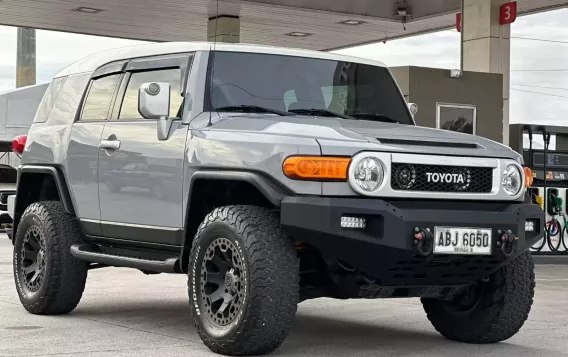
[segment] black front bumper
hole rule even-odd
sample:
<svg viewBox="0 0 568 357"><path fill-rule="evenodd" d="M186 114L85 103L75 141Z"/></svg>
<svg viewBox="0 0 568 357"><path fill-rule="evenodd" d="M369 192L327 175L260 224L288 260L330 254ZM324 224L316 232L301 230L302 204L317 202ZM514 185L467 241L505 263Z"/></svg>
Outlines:
<svg viewBox="0 0 568 357"><path fill-rule="evenodd" d="M387 201L375 199L307 197L285 197L281 205L281 223L287 235L316 248L328 260L337 259L376 279L384 286L451 285L466 284L489 275L510 260L526 251L544 235L544 214L538 205L527 203L497 203L454 201ZM491 228L492 254L484 256L476 255L440 255L430 254L426 256L419 254L415 238L415 228L434 230L435 226ZM354 216L366 218L367 224L365 230L341 229L341 216ZM511 231L516 240L513 253L508 255L501 248L501 232ZM525 232L525 223L527 219L535 220L535 232Z"/></svg>

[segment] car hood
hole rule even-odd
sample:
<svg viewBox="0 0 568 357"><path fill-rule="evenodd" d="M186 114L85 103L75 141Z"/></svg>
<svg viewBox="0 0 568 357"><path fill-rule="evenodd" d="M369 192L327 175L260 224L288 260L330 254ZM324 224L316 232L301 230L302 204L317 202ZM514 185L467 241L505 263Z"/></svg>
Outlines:
<svg viewBox="0 0 568 357"><path fill-rule="evenodd" d="M493 157L519 159L521 156L505 145L482 137L450 131L416 126L365 120L355 120L324 117L302 116L284 116L249 114L233 114L220 117L210 129L260 132L268 134L316 138L322 149L322 154L339 154L340 148L349 149L354 152L345 152L346 155L359 151L367 150L397 152L406 152L462 156Z"/></svg>

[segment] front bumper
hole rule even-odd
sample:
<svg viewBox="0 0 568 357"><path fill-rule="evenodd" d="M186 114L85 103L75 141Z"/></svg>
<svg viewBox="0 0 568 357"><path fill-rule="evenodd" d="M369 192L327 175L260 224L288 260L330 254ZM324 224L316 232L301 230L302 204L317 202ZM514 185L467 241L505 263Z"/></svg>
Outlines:
<svg viewBox="0 0 568 357"><path fill-rule="evenodd" d="M287 197L281 203L281 223L287 235L316 248L326 260L337 259L352 266L386 286L406 286L453 285L468 284L493 272L515 257L526 251L544 235L544 214L538 205L527 203L500 203L453 201L405 201L354 198ZM476 255L419 255L414 236L416 227L433 231L435 226L444 226L490 228L492 232L492 254L484 256ZM340 223L342 215L365 217L368 223L364 230L342 229ZM506 255L501 248L499 231L509 231L517 238L512 254ZM525 223L527 219L535 220L535 232L525 232Z"/></svg>

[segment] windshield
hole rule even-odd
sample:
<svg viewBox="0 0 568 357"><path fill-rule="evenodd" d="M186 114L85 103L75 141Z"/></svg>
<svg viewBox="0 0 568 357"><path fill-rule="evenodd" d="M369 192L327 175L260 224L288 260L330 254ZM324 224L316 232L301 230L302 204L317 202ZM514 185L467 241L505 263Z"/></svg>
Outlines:
<svg viewBox="0 0 568 357"><path fill-rule="evenodd" d="M206 105L208 110L231 111L238 107L240 111L260 112L259 108L302 115L334 116L355 119L394 122L405 124L413 124L405 102L392 77L386 68L356 63L278 55L219 51L214 53L209 69L214 77L208 87L210 92Z"/></svg>

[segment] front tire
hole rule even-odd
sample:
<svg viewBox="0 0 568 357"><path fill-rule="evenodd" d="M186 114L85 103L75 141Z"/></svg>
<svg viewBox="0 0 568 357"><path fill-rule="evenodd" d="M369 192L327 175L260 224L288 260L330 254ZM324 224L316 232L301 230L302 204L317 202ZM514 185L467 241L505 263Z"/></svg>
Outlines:
<svg viewBox="0 0 568 357"><path fill-rule="evenodd" d="M518 332L528 317L533 302L535 283L534 264L530 253L526 252L513 260L498 271L491 275L488 282L481 282L451 301L446 301L431 299L422 299L423 305L429 319L438 332L448 339L460 342L481 344L494 343L507 340Z"/></svg>
<svg viewBox="0 0 568 357"><path fill-rule="evenodd" d="M18 226L14 244L13 261L14 276L17 290L21 303L27 311L33 314L47 315L64 314L72 311L80 301L85 285L88 268L88 263L77 260L71 255L70 250L71 245L81 243L82 238L76 222L72 216L66 213L61 202L55 201L45 201L31 204L24 212Z"/></svg>
<svg viewBox="0 0 568 357"><path fill-rule="evenodd" d="M278 215L262 207L250 206L226 206L216 209L208 214L196 233L190 256L188 287L193 319L198 333L206 346L214 352L227 355L259 355L272 352L280 346L290 331L297 308L299 297L299 265L293 240L286 237L280 227Z"/></svg>

